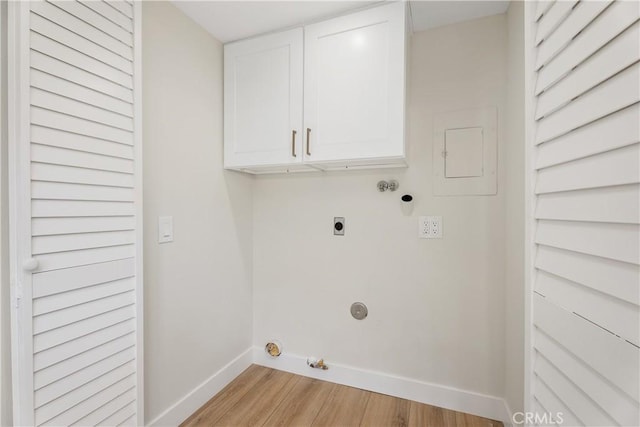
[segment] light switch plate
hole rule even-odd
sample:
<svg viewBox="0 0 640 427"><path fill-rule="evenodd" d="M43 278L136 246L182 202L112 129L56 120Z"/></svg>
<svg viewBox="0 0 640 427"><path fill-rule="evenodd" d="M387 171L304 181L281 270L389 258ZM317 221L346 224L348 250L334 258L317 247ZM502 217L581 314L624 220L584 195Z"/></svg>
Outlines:
<svg viewBox="0 0 640 427"><path fill-rule="evenodd" d="M158 220L158 243L165 243L173 241L173 216L161 216Z"/></svg>
<svg viewBox="0 0 640 427"><path fill-rule="evenodd" d="M442 222L442 216L420 216L418 220L418 237L426 239L441 239L443 231Z"/></svg>

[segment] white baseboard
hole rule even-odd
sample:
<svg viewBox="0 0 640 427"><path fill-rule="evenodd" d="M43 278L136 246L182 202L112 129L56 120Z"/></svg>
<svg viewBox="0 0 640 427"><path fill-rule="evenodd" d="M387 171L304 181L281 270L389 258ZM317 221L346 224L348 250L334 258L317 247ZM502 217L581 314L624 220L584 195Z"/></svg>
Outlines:
<svg viewBox="0 0 640 427"><path fill-rule="evenodd" d="M271 358L265 354L264 349L256 346L245 351L150 422L146 426L178 426L253 363L272 368L314 378L415 401L448 409L502 421L506 427L512 426L511 412L505 400L501 398L393 375L339 364L330 364L330 369L325 371L309 368L306 363L306 357L286 353L275 359Z"/></svg>
<svg viewBox="0 0 640 427"><path fill-rule="evenodd" d="M513 427L513 411L512 411L507 399L506 398L504 399L505 409L507 413L507 420L502 420L504 425L504 427Z"/></svg>
<svg viewBox="0 0 640 427"><path fill-rule="evenodd" d="M149 426L177 426L185 420L252 364L253 356L255 352L253 348L249 348L183 397L153 420L146 424Z"/></svg>
<svg viewBox="0 0 640 427"><path fill-rule="evenodd" d="M272 368L314 378L415 401L431 405L501 421L507 426L511 424L510 412L504 399L497 397L458 389L442 385L424 382L384 373L331 363L328 370L311 369L306 363L306 357L289 354L284 354L275 359L266 355L262 347L254 347L253 363Z"/></svg>

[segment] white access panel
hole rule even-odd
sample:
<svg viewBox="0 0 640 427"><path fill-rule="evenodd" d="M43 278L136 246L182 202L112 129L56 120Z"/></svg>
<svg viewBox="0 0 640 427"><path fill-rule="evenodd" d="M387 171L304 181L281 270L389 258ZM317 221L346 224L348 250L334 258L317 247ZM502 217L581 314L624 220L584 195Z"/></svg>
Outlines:
<svg viewBox="0 0 640 427"><path fill-rule="evenodd" d="M528 148L531 161L532 239L531 276L531 323L528 327L530 350L526 403L531 411L564 415L564 425L587 426L617 425L636 426L640 424L640 245L640 109L640 6L638 2L616 1L587 2L558 1L528 5L527 17L531 75L529 120L533 130Z"/></svg>
<svg viewBox="0 0 640 427"><path fill-rule="evenodd" d="M470 127L472 128L452 129L445 130L445 178L454 178L479 177L483 175L483 129L479 127Z"/></svg>
<svg viewBox="0 0 640 427"><path fill-rule="evenodd" d="M142 336L141 118L140 3L115 0L104 2L34 1L9 3L9 95L10 235L12 314L13 412L15 425L143 425Z"/></svg>
<svg viewBox="0 0 640 427"><path fill-rule="evenodd" d="M438 113L434 115L433 156L433 190L435 195L443 196L456 195L493 195L497 193L497 108L492 106L456 111Z"/></svg>

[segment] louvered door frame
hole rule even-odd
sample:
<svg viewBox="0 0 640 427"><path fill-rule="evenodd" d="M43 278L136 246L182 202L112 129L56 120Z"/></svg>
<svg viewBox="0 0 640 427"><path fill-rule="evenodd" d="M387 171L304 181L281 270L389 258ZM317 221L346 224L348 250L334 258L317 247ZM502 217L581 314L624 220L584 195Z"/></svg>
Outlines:
<svg viewBox="0 0 640 427"><path fill-rule="evenodd" d="M131 55L132 92L131 108L133 145L131 149L133 166L131 196L134 208L128 228L134 228L131 266L133 289L128 290L133 294L135 319L129 319L135 330L130 332L135 348L128 348L136 359L127 361L136 370L130 377L135 384L134 399L120 409L116 398L100 408L107 417L124 408L135 408L135 414L127 420L136 425L144 425L143 376L142 207L141 25L141 3L124 0L117 3L94 2L90 8L77 2L64 2L64 7L48 2L9 2L8 7L8 69L9 193L10 249L13 409L14 425L36 425L35 406L34 331L33 282L33 275L26 264L33 257L32 190L32 136L31 132L32 110L32 81L31 56L32 38L31 27L37 19L44 33L49 28L64 34L69 38L56 40L72 55L82 54L83 45L102 44L107 50L91 50L84 60L94 61L93 56L117 51L117 39L94 21L101 19L125 30L130 19ZM62 106L79 100L65 97L64 87L72 87L75 79L64 73L64 79L57 81L55 87L61 91L59 120L69 119ZM75 89L96 95L109 102L110 94L96 87L91 88L75 85ZM59 380L68 379L74 371L73 360L68 360L67 372L59 371ZM93 379L82 383L78 388L94 382L99 392L99 378L104 374L96 370ZM31 7L47 8L53 15L33 15ZM81 114L90 114L93 109L91 103L80 100L82 107ZM93 126L97 122L87 116L70 119ZM110 66L114 63L108 58L100 58L94 62L98 66ZM74 65L62 62L53 55L46 58L72 70ZM94 307L89 305L79 319L86 319L92 316ZM108 108L99 112L118 120L118 115L109 113ZM74 24L75 28L55 27L56 23ZM53 44L51 36L42 36L42 40ZM77 152L70 145L67 158ZM56 327L56 323L49 318L47 327ZM86 156L93 155L90 148L80 154ZM73 268L81 267L83 262L79 259ZM70 218L67 225L74 227L74 218ZM42 73L41 77L50 78L53 74ZM82 369L97 365L88 362ZM51 16L62 16L62 21L57 21ZM88 187L84 190L93 191L98 187ZM82 15L95 20L84 21ZM118 55L113 55L113 61L118 61ZM62 396L68 391L61 387ZM48 309L56 311L55 304ZM47 145L38 147L47 150ZM94 346L94 352L101 350ZM58 271L68 269L63 266Z"/></svg>
<svg viewBox="0 0 640 427"><path fill-rule="evenodd" d="M526 118L525 199L525 411L542 415L563 412L563 425L637 425L640 421L640 293L638 286L640 279L640 127L637 120L640 115L640 6L637 2L556 0L527 2L525 6L525 114Z"/></svg>

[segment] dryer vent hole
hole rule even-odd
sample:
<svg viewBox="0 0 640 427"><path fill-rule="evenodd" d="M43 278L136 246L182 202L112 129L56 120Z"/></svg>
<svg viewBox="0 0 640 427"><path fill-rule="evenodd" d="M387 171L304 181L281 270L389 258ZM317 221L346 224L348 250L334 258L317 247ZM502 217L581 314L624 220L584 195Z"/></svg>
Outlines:
<svg viewBox="0 0 640 427"><path fill-rule="evenodd" d="M274 341L267 343L265 347L265 352L270 356L274 358L280 356L282 352L282 346L279 342L275 341Z"/></svg>

